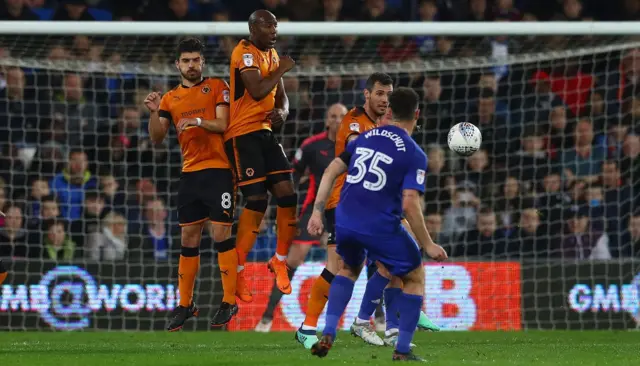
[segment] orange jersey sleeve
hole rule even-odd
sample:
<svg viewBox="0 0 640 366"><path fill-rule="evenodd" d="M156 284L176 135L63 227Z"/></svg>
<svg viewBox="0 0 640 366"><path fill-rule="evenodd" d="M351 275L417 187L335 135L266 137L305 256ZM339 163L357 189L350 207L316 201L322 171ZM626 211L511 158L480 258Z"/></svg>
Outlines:
<svg viewBox="0 0 640 366"><path fill-rule="evenodd" d="M163 96L160 106L160 116L167 118L175 125L183 118L200 118L204 120L211 120L216 119L216 107L229 104L229 88L226 82L220 79L208 78L191 87L179 86L170 91ZM178 138L183 158L183 172L189 172L212 168L220 168L231 169L224 149L223 135L209 132L202 128L195 126L191 126L182 131L178 131Z"/></svg>
<svg viewBox="0 0 640 366"><path fill-rule="evenodd" d="M376 127L376 122L371 119L366 113L363 107L356 107L349 111L342 120L337 131L335 147L335 156L338 157L343 153L350 137L354 135L358 135ZM332 209L337 207L339 201L342 188L346 178L346 173L342 173L336 180L326 205L326 209Z"/></svg>
<svg viewBox="0 0 640 366"><path fill-rule="evenodd" d="M280 58L274 48L264 52L247 40L241 40L232 52L230 66L230 94L231 94L229 127L225 133L225 140L259 130L271 128L271 123L267 117L274 108L277 85L264 99L257 101L253 99L246 89L241 76L242 73L251 70L260 72L263 79L278 68Z"/></svg>

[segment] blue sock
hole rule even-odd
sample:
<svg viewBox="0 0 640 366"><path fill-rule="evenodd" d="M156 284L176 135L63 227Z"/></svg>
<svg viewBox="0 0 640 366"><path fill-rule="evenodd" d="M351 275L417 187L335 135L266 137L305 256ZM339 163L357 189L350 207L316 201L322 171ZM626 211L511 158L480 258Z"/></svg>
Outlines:
<svg viewBox="0 0 640 366"><path fill-rule="evenodd" d="M323 335L331 335L335 340L339 320L343 314L352 296L354 285L354 281L346 277L337 275L332 281L329 293L325 324L325 327L323 331Z"/></svg>
<svg viewBox="0 0 640 366"><path fill-rule="evenodd" d="M396 350L401 353L410 353L410 345L419 320L421 310L423 302L423 296L404 294L402 297L398 298L399 303L398 307L399 311L402 315L399 319L399 331L398 340L396 346Z"/></svg>
<svg viewBox="0 0 640 366"><path fill-rule="evenodd" d="M359 319L365 320L369 320L374 313L382 298L384 290L390 280L382 276L376 271L368 281L363 297L358 316Z"/></svg>
<svg viewBox="0 0 640 366"><path fill-rule="evenodd" d="M398 315L399 301L401 301L403 294L402 289L398 288L388 288L384 290L385 315L386 319L386 330L399 329L399 319Z"/></svg>

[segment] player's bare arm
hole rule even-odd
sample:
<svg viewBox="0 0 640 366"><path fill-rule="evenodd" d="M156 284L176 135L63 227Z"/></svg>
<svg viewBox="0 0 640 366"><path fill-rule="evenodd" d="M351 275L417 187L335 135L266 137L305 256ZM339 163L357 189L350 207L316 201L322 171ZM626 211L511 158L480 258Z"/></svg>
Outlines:
<svg viewBox="0 0 640 366"><path fill-rule="evenodd" d="M241 73L241 77L247 91L254 100L259 101L265 98L282 80L281 80L285 73L292 69L295 65L293 59L287 56L283 56L280 60L279 66L274 72L263 78L261 75L259 70L249 69ZM287 100L287 109L288 107L288 98ZM284 94L284 87L283 89L282 88Z"/></svg>
<svg viewBox="0 0 640 366"><path fill-rule="evenodd" d="M220 105L216 107L216 119L211 120L207 120L199 118L183 118L178 121L176 128L178 131L182 131L189 127L193 126L202 128L209 132L221 134L225 132L229 122L229 105Z"/></svg>
<svg viewBox="0 0 640 366"><path fill-rule="evenodd" d="M283 81L281 78L278 83L275 98L275 107L269 116L270 121L274 127L278 127L282 125L286 120L289 114L289 102L284 85Z"/></svg>
<svg viewBox="0 0 640 366"><path fill-rule="evenodd" d="M418 191L411 189L407 189L403 191L403 209L405 217L408 222L411 229L417 240L431 258L435 260L440 261L447 259L447 255L443 248L434 243L427 230L422 213L421 196Z"/></svg>
<svg viewBox="0 0 640 366"><path fill-rule="evenodd" d="M157 92L152 92L145 98L144 103L150 112L150 118L148 130L151 141L155 143L161 143L165 138L169 130L170 122L168 118L160 116L160 112L161 94Z"/></svg>
<svg viewBox="0 0 640 366"><path fill-rule="evenodd" d="M346 172L348 168L347 164L340 158L335 158L325 171L322 177L316 196L313 213L308 225L308 231L311 235L318 236L324 232L324 228L322 220L322 214L324 213L327 200L337 177Z"/></svg>

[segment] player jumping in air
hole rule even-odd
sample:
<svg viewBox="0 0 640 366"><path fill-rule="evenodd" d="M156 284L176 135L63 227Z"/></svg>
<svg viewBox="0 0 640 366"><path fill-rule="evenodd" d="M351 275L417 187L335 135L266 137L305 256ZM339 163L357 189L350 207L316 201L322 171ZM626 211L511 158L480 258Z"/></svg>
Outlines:
<svg viewBox="0 0 640 366"><path fill-rule="evenodd" d="M237 184L247 201L239 219L236 245L238 256L237 295L242 301L251 302L253 297L245 279L244 270L247 255L253 247L268 204L267 191L271 192L277 199L277 246L275 254L267 264L275 275L277 288L284 294L292 293L286 261L290 246L297 231L297 198L291 173L293 169L270 127L282 125L289 114L289 104L282 80L283 75L294 67L295 63L289 56L280 57L274 48L277 35L277 20L273 14L265 10L258 10L249 17L250 40L241 40L232 52L230 70L231 98L229 126L224 134L225 150L234 170Z"/></svg>
<svg viewBox="0 0 640 366"><path fill-rule="evenodd" d="M326 234L320 238L312 237L306 229L308 220L311 215L317 185L324 171L334 157L335 142L338 125L348 111L343 104L334 104L326 111L326 131L305 139L297 151L293 162L294 170L294 180L299 182L308 169L308 187L307 194L300 213L299 233L293 241L291 249L287 258L287 264L290 270L290 278L292 278L296 270L304 261L312 245L326 244ZM256 327L257 332L270 332L274 311L282 296L282 292L278 290L275 283L271 291L268 304L259 323Z"/></svg>
<svg viewBox="0 0 640 366"><path fill-rule="evenodd" d="M345 151L329 165L323 176L317 194L313 213L307 226L311 234L318 235L324 231L322 217L331 187L338 176L347 172L340 202L335 211L335 224L337 251L345 264L333 281L330 288L325 328L321 340L312 346L311 353L320 357L326 356L335 341L338 323L352 295L354 284L362 269L365 256L387 268L390 273L401 278L403 283L403 295L398 298L399 322L399 334L392 360L422 360L411 352L410 345L418 323L423 302L425 274L421 259L420 247L432 258L439 261L445 260L447 255L443 248L433 242L425 226L421 206L427 166L427 156L411 137L419 114L419 97L411 88L398 88L389 98L393 123L364 133L346 147ZM413 231L415 239L402 223L403 214Z"/></svg>
<svg viewBox="0 0 640 366"><path fill-rule="evenodd" d="M194 284L200 265L199 247L203 228L206 222L210 222L210 234L217 250L224 294L221 305L212 322L219 325L227 323L238 310L235 299L238 258L231 235L235 204L235 194L233 176L224 148L222 134L228 125L229 107L229 88L224 80L202 77L204 45L197 38L188 38L181 41L177 48L175 64L181 75L181 84L161 97L159 93L151 93L144 102L151 114L149 126L150 139L157 143L162 141L168 133L171 123L175 125L183 157L183 164L178 193L178 216L181 229L181 255L179 260L178 279L180 299L179 305L174 311L167 330L174 331L181 329L187 319L198 315L198 309L193 301Z"/></svg>
<svg viewBox="0 0 640 366"><path fill-rule="evenodd" d="M351 333L374 345L393 345L397 337L397 313L392 306L393 300L400 292L401 281L397 280L390 282L391 275L382 267L369 279L358 316L351 327ZM326 230L329 234L327 249L327 264L321 275L313 282L305 319L303 323L296 333L296 339L308 349L318 340L316 333L318 320L327 302L330 285L335 275L340 270L340 258L336 252L335 231L335 209L340 199L340 194L346 175L344 174L338 178L330 196L324 218L327 224ZM375 73L369 76L364 93L366 103L361 107L353 108L343 119L338 129L335 150L335 156L339 156L344 150L347 144L363 133L376 127L378 123L382 121L387 111L388 97L393 89L391 77L383 73ZM381 298L384 292L387 323L387 334L383 341L371 327L369 320ZM421 314L420 321L420 328L436 331L440 329L429 320L425 314ZM390 286L385 290L386 285Z"/></svg>

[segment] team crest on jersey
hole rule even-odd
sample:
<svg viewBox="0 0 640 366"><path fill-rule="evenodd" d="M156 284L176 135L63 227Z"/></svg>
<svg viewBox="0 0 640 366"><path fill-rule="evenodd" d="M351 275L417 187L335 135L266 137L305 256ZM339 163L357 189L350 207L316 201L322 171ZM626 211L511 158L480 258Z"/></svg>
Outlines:
<svg viewBox="0 0 640 366"><path fill-rule="evenodd" d="M360 132L360 124L356 122L352 123L351 123L349 127L351 131L356 132Z"/></svg>
<svg viewBox="0 0 640 366"><path fill-rule="evenodd" d="M202 90L201 90L203 94L208 94L211 90L211 89L208 85L204 85L206 86L203 86Z"/></svg>
<svg viewBox="0 0 640 366"><path fill-rule="evenodd" d="M247 168L245 172L245 173L248 177L252 177L253 176L255 172L254 173L254 169L250 168Z"/></svg>
<svg viewBox="0 0 640 366"><path fill-rule="evenodd" d="M297 149L296 153L295 154L295 159L296 161L300 161L301 160L303 156L303 152L302 149Z"/></svg>
<svg viewBox="0 0 640 366"><path fill-rule="evenodd" d="M243 61L245 65L245 66L249 67L253 65L253 55L249 53L247 54L243 54Z"/></svg>
<svg viewBox="0 0 640 366"><path fill-rule="evenodd" d="M224 102L229 103L230 101L229 92L228 90L224 90L223 93L223 98Z"/></svg>
<svg viewBox="0 0 640 366"><path fill-rule="evenodd" d="M423 185L425 181L425 170L418 169L417 172L416 180L418 184Z"/></svg>

